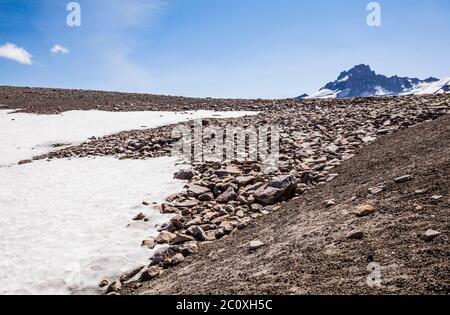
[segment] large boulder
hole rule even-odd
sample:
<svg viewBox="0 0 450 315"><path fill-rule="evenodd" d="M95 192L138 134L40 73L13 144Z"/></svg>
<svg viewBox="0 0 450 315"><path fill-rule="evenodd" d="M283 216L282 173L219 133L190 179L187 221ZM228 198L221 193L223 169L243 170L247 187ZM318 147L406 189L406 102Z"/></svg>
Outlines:
<svg viewBox="0 0 450 315"><path fill-rule="evenodd" d="M258 201L265 204L270 205L277 203L277 202L286 201L294 197L297 187L297 180L295 176L291 175L287 176L281 176L274 179L267 184L263 186L256 190L254 194L254 198Z"/></svg>

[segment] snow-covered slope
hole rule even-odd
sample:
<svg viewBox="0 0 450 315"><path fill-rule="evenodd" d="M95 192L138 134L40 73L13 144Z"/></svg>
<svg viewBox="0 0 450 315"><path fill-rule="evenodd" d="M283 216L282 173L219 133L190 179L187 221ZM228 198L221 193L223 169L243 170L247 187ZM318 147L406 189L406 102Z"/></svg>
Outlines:
<svg viewBox="0 0 450 315"><path fill-rule="evenodd" d="M431 77L427 79L423 80L417 78L399 77L398 76L388 77L377 74L367 65L358 65L353 68L340 74L336 81L327 84L317 92L307 97L301 98L318 98L322 99L327 98L365 97L380 96L391 96L415 94L416 95L433 94L450 93L450 78L440 80L436 78Z"/></svg>
<svg viewBox="0 0 450 315"><path fill-rule="evenodd" d="M148 128L208 117L216 118L235 117L256 114L248 112L218 112L200 111L180 113L162 112L117 112L81 111L66 112L60 115L38 115L23 113L11 113L0 110L0 212L0 295L9 294L86 294L99 293L98 282L103 279L116 279L125 271L147 263L152 251L141 246L141 241L158 235L156 225L169 221L171 216L160 214L156 207L143 205L143 201L161 204L168 195L181 191L185 182L174 180L173 175L179 168L176 157L167 157L145 160L121 160L110 157L103 157L76 159L43 160L23 165L17 165L17 161L54 150L52 143L79 143L93 136L99 137L124 130ZM132 221L133 216L142 212L149 221Z"/></svg>

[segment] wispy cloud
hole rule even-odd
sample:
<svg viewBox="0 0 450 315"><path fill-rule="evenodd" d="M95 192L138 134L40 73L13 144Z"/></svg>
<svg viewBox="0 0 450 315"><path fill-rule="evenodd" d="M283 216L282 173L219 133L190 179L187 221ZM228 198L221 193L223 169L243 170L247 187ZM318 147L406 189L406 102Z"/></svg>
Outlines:
<svg viewBox="0 0 450 315"><path fill-rule="evenodd" d="M6 45L0 46L0 57L6 58L20 63L23 64L31 65L32 63L32 55L23 48L17 47L15 44L9 43L4 44Z"/></svg>
<svg viewBox="0 0 450 315"><path fill-rule="evenodd" d="M52 47L51 52L54 54L68 54L69 52L69 50L65 47L62 46L58 44L56 44Z"/></svg>

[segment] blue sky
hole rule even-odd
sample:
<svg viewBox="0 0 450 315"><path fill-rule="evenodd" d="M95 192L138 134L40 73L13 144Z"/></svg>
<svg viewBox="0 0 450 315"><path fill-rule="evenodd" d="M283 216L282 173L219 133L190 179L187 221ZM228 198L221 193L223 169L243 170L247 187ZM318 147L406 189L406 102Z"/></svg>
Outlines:
<svg viewBox="0 0 450 315"><path fill-rule="evenodd" d="M29 54L22 62L0 57L0 85L35 86L108 90L205 97L270 98L285 98L316 91L327 82L335 80L340 72L360 63L369 64L376 72L388 75L427 77L450 77L450 0L380 0L382 27L369 27L366 22L368 0L87 0L77 0L81 7L81 27L68 27L66 23L66 7L70 0L0 0L0 55L7 42ZM68 53L52 53L51 49L57 44L68 49Z"/></svg>

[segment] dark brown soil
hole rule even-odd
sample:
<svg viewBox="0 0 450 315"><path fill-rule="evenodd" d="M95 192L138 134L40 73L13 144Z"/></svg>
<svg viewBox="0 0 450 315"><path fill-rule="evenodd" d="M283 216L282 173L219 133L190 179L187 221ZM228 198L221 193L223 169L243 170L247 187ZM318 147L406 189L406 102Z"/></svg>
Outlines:
<svg viewBox="0 0 450 315"><path fill-rule="evenodd" d="M257 220L254 226L219 241L202 246L200 253L189 258L179 266L167 271L158 279L148 283L128 285L122 294L446 294L450 293L450 266L448 241L450 222L450 117L447 115L435 121L419 125L382 138L375 143L366 147L354 158L345 162L335 170L340 176L289 203L279 211ZM370 287L366 281L370 272L366 269L371 261L381 265L381 287ZM371 204L376 207L376 213L359 219L353 212L358 205ZM419 237L429 229L440 231L441 235L428 242ZM248 244L254 240L260 240L267 245L253 252L248 251ZM347 236L352 229L364 232L364 239L351 241ZM368 189L381 184L387 188L377 196L369 195ZM397 185L393 179L404 175L413 175L413 180ZM325 207L324 200L335 199L336 206ZM433 201L431 196L441 195L441 200ZM423 195L414 194L418 190L427 190Z"/></svg>

